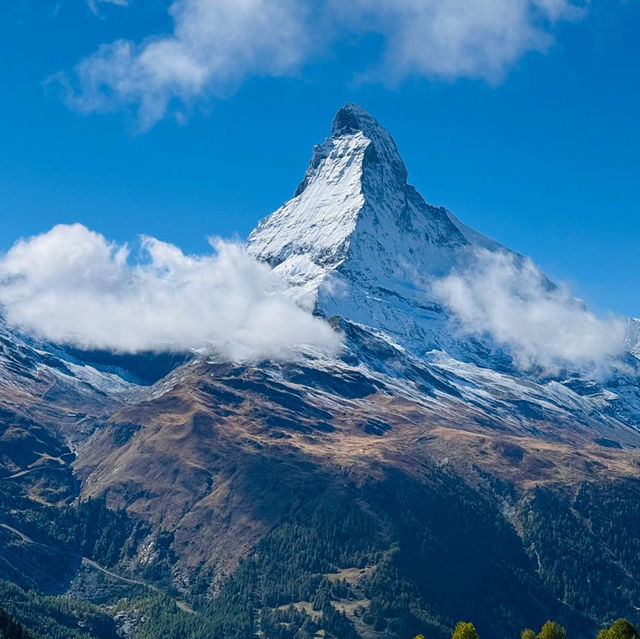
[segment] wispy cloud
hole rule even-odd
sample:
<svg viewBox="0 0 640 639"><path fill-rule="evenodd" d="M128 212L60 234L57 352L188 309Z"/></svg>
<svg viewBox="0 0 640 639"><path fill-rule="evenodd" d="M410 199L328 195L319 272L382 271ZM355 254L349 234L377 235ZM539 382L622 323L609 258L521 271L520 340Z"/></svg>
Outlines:
<svg viewBox="0 0 640 639"><path fill-rule="evenodd" d="M511 353L517 365L526 370L541 368L550 373L566 367L572 370L586 370L591 374L602 375L612 366L619 364L619 358L624 353L627 322L623 319L614 317L600 318L591 312L564 287L554 287L531 261L506 252L493 252L479 249L471 258L466 266L435 282L432 289L442 303L454 313L463 333L489 336Z"/></svg>
<svg viewBox="0 0 640 639"><path fill-rule="evenodd" d="M364 72L367 77L396 82L409 75L449 79L464 77L498 81L516 61L529 51L545 51L552 42L555 23L579 18L585 13L569 0L354 0L348 4L337 0L322 0L312 3L302 0L175 0L169 9L174 23L171 35L151 36L140 43L122 40L101 46L95 53L80 62L71 73L59 74L56 79L63 86L66 101L81 112L134 111L141 129L147 129L166 116L182 118L198 99L229 95L249 76L284 76L298 73L309 61L327 56L336 43L356 35L371 33L380 35L384 43L382 56L370 69L353 69L354 75Z"/></svg>
<svg viewBox="0 0 640 639"><path fill-rule="evenodd" d="M99 6L103 4L108 4L115 5L123 7L129 6L131 0L87 0L89 7L95 15L99 15Z"/></svg>
<svg viewBox="0 0 640 639"><path fill-rule="evenodd" d="M0 303L9 322L48 340L89 348L102 348L124 352L203 349L235 361L295 358L301 349L310 348L327 353L334 353L340 346L340 338L326 323L292 302L284 284L270 269L247 255L242 245L215 240L211 255L186 256L176 247L149 237L141 238L141 261L131 265L129 247L108 241L101 235L77 224L56 226L48 232L16 243L0 260Z"/></svg>

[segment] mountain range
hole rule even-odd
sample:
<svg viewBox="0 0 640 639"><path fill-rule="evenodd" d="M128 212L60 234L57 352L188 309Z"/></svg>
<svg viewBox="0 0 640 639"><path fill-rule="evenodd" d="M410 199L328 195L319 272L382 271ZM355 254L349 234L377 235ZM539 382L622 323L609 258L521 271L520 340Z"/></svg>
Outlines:
<svg viewBox="0 0 640 639"><path fill-rule="evenodd" d="M400 639L422 633L435 639L446 636L458 619L472 620L484 636L513 637L553 616L575 636L586 637L617 616L640 622L640 322L628 319L625 346L603 373L592 361L523 362L512 345L489 331L468 330L434 284L477 267L479 257L506 261L526 295L527 260L466 226L445 208L429 205L407 181L407 171L390 134L363 108L348 103L336 114L330 136L317 147L293 199L259 223L248 239L246 251L284 279L295 302L329 323L342 339L337 355L305 349L292 361L228 362L214 352L126 354L84 350L44 342L3 321L0 326L0 608L41 637L267 638ZM535 286L554 297L557 286L540 274Z"/></svg>

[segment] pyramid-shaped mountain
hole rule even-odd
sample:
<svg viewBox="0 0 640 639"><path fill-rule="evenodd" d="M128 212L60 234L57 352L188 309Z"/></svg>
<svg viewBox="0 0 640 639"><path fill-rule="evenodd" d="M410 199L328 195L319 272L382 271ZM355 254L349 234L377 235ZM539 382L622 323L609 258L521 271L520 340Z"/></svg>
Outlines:
<svg viewBox="0 0 640 639"><path fill-rule="evenodd" d="M335 357L309 351L293 362L230 363L208 354L165 356L72 351L22 335L0 323L0 586L3 609L44 637L162 639L405 639L422 633L431 639L446 639L457 620L473 620L483 637L512 637L553 617L575 637L594 636L599 626L621 616L639 623L640 579L640 386L637 373L638 324L629 323L629 349L622 367L606 380L568 370L553 376L519 371L487 341L456 335L447 312L430 293L429 280L466 265L470 252L507 250L464 225L443 208L431 206L407 183L407 172L390 135L362 108L348 103L335 117L331 136L319 146L293 199L261 222L248 240L249 251L288 279L299 302L325 318L344 336L344 349Z"/></svg>
<svg viewBox="0 0 640 639"><path fill-rule="evenodd" d="M249 252L259 259L266 261L298 288L299 300L327 317L335 315L382 330L403 346L421 354L436 348L459 352L461 344L451 338L444 311L430 293L430 282L466 262L475 247L493 251L506 250L496 242L467 227L446 209L428 204L407 181L407 171L391 135L366 111L358 105L346 104L335 116L331 136L315 148L307 171L292 200L260 222L248 239Z"/></svg>

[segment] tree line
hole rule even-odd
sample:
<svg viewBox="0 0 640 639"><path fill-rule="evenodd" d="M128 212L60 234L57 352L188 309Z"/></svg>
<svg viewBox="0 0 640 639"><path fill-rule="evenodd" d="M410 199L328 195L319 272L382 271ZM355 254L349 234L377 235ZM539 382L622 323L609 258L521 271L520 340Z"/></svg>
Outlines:
<svg viewBox="0 0 640 639"><path fill-rule="evenodd" d="M639 639L638 629L626 619L620 618L613 623L610 627L601 629L597 634L596 639ZM528 628L522 631L521 635L521 639L566 639L566 631L564 627L555 621L548 620L543 625L538 633L533 630ZM451 639L479 639L479 636L473 623L460 621L456 625L452 634ZM413 639L425 639L425 635L418 635Z"/></svg>

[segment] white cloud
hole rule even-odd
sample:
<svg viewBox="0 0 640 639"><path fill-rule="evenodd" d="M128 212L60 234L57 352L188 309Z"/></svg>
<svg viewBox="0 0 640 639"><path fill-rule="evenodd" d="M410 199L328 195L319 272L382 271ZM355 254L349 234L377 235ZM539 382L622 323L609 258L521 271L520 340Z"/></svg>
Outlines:
<svg viewBox="0 0 640 639"><path fill-rule="evenodd" d="M568 0L354 0L348 4L335 0L339 12L348 19L353 30L364 27L383 36L386 42L383 69L389 79L398 80L408 75L421 75L449 79L462 77L487 79L493 82L500 80L512 64L529 51L545 51L552 42L551 28L556 21L579 18L584 13Z"/></svg>
<svg viewBox="0 0 640 639"><path fill-rule="evenodd" d="M296 73L312 59L330 55L333 44L370 32L382 36L383 58L375 62L377 69L353 69L354 75L363 71L378 79L398 81L410 74L449 79L468 77L498 81L519 58L530 51L544 51L550 46L555 22L578 18L585 13L569 0L351 0L319 0L313 4L304 0L173 0L170 10L174 25L172 34L152 37L140 43L122 40L101 46L94 54L81 61L72 73L56 76L65 88L65 97L69 104L84 113L130 109L137 114L140 128L147 129L167 115L181 118L198 98L227 95L249 76L282 76Z"/></svg>
<svg viewBox="0 0 640 639"><path fill-rule="evenodd" d="M586 370L595 375L604 374L608 368L619 363L618 358L624 353L627 321L617 318L602 319L587 310L581 302L572 297L566 288L552 286L531 261L509 253L480 250L474 254L465 268L454 272L434 283L433 291L443 304L454 312L464 333L491 336L495 342L510 351L517 365L526 370L539 367L550 373L565 367L575 370Z"/></svg>
<svg viewBox="0 0 640 639"><path fill-rule="evenodd" d="M146 129L168 114L182 116L194 99L204 94L222 96L233 90L246 77L252 75L283 76L295 71L313 50L314 35L309 26L309 15L314 11L301 0L175 0L169 9L175 25L170 36L154 37L140 44L122 40L100 47L94 54L80 62L72 75L58 76L67 89L66 101L82 112L107 111L130 107L136 110L140 127Z"/></svg>
<svg viewBox="0 0 640 639"><path fill-rule="evenodd" d="M128 247L109 242L101 235L78 224L57 226L48 232L16 243L0 260L0 303L9 322L48 340L89 348L103 348L122 352L204 349L235 361L295 358L301 349L311 348L330 354L340 347L340 339L327 323L296 305L289 297L283 282L265 265L248 256L241 244L212 241L215 252L204 256L186 256L176 247L146 236L141 243L141 262L130 264Z"/></svg>

